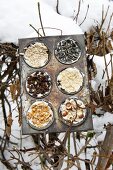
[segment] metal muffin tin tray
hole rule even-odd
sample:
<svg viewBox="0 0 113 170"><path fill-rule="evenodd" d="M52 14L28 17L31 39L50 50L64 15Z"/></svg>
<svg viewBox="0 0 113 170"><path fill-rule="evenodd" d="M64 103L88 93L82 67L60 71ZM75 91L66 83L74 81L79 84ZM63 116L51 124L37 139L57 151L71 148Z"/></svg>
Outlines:
<svg viewBox="0 0 113 170"><path fill-rule="evenodd" d="M88 83L87 66L85 52L85 50L84 35L65 35L61 36L55 36L41 37L31 38L19 39L19 48L20 60L21 80L21 95L22 115L22 133L25 134L36 134L41 133L66 132L69 127L69 125L67 125L61 121L61 117L59 115L58 111L61 103L67 98L71 97L80 99L85 102L85 104L89 103L90 101L89 88ZM45 71L49 73L52 79L52 87L51 91L48 96L45 97L40 100L43 100L49 102L53 106L54 114L54 122L47 128L43 130L40 130L32 128L28 123L26 118L26 114L28 110L32 103L41 99L36 99L30 96L27 92L25 87L26 81L27 76L34 71L36 71L39 70ZM60 71L69 67L75 67L81 71L84 75L84 79L83 86L82 90L75 94L71 95L65 94L61 92L57 86L56 79L56 77ZM23 58L23 55L20 55L25 52L24 48L25 48L32 44L37 43L35 42L40 42L45 44L47 47L49 51L49 62L44 67L36 69L31 67L27 65ZM77 41L81 49L81 56L78 60L78 61L72 64L64 64L59 62L56 58L54 52L55 49L57 44L58 43L62 40L64 40L68 38L72 39L76 41ZM87 108L87 113L84 121L81 122L81 123L71 127L71 131L84 131L91 130L93 129L92 118L91 112L89 108Z"/></svg>

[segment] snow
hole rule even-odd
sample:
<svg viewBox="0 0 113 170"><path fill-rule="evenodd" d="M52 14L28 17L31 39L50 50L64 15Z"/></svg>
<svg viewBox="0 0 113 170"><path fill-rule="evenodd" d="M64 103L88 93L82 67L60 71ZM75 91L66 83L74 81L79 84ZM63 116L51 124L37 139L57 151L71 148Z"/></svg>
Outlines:
<svg viewBox="0 0 113 170"><path fill-rule="evenodd" d="M44 27L51 27L61 29L63 32L63 34L76 34L74 33L80 34L89 29L92 25L96 25L97 23L101 23L102 13L102 5L104 4L105 13L106 12L109 5L109 9L106 21L103 28L107 28L109 20L108 18L109 18L112 13L113 5L113 1L103 0L99 0L97 4L97 0L93 1L87 0L81 1L81 6L78 19L78 24L77 26L76 21L72 21L78 12L78 8L79 0L73 0L67 1L63 0L59 0L59 11L61 15L57 14L56 11L56 0L40 0L41 11L42 19ZM36 33L32 34L33 31L29 24L32 24L35 28L39 29L40 28L40 24L38 14L37 0L11 0L9 4L9 0L1 0L0 3L0 34L0 40L2 41L6 41L17 42L18 38L26 37L31 34L31 36L37 36ZM49 35L56 35L61 34L60 31L56 30L57 31L50 29L49 30L45 29L47 30L46 34ZM87 9L88 4L89 4L89 8L87 18L85 22L81 25L81 30L78 26L83 20L85 16ZM113 21L112 20L111 25L112 26L113 25Z"/></svg>
<svg viewBox="0 0 113 170"><path fill-rule="evenodd" d="M97 23L101 24L102 16L102 9L104 9L104 17L108 7L109 5L109 9L108 14L106 18L106 20L103 27L104 28L106 29L108 27L109 19L111 15L113 12L113 1L103 0L93 0L95 1L87 0L74 0L66 1L66 3L65 4L65 0L59 0L59 11L61 14L61 15L72 18L72 19L77 15L78 11L79 1L81 2L80 10L77 22L78 22L78 25L81 24L86 14L86 12L89 4L89 8L86 20L85 21L81 26L82 30L84 31L88 31L88 29L92 27L97 25ZM56 5L56 0L43 0L41 1L45 2L51 6L55 11ZM113 20L112 18L111 27L112 29L113 24Z"/></svg>
<svg viewBox="0 0 113 170"><path fill-rule="evenodd" d="M31 29L29 26L30 23L34 23L33 24L37 23L37 8L36 1L34 0L23 0L25 1L19 0L11 0L10 2L7 0L0 0L0 40L2 41L6 41L17 42L18 38L27 36L29 34L33 31Z"/></svg>
<svg viewBox="0 0 113 170"><path fill-rule="evenodd" d="M97 56L95 55L93 59L93 60L96 65L97 71L97 73L95 77L91 82L91 84L93 88L93 89L97 91L99 84L101 83L101 85L105 88L106 81L107 79L107 75L105 72L104 77L102 80L103 72L104 72L106 67L105 66L105 61L106 59L107 66L108 64L107 70L108 68L108 74L110 78L112 74L111 65L111 61L110 63L111 59L111 54L113 53L108 53L110 54L106 54L105 56L105 60L104 60L104 56L99 57L101 56ZM112 57L112 61L113 63L113 59ZM101 79L101 82L100 81Z"/></svg>
<svg viewBox="0 0 113 170"><path fill-rule="evenodd" d="M0 40L3 42L7 41L16 42L17 44L18 38L23 38L28 37L31 33L31 36L37 36L36 32L32 34L33 30L29 25L30 24L32 24L35 28L39 29L41 27L38 15L38 9L37 2L34 0L23 0L25 1L19 0L13 0L8 3L8 0L1 0L0 11L1 11L0 14ZM40 3L42 22L43 20L43 25L44 27L48 27L57 28L63 30L63 34L81 34L83 33L79 26L70 18L66 18L65 16L61 16L56 13L52 8L52 7L42 2ZM49 29L49 31L46 29L47 30L46 35L56 35L60 35L61 33L60 31L56 30Z"/></svg>
<svg viewBox="0 0 113 170"><path fill-rule="evenodd" d="M103 0L94 0L96 1L87 0L81 1L81 6L80 11L77 22L72 20L76 15L78 11L79 0L72 0L68 1L64 0L59 0L59 9L60 15L56 13L56 0L40 0L41 15L42 19L43 25L46 29L45 30L46 35L61 35L61 29L63 34L83 34L83 32L88 30L91 26L95 26L97 23L101 24L102 14L102 6L104 3L104 10L105 8L104 16L109 4L109 9L106 21L103 28L105 29L108 27L109 19L113 11L113 1ZM38 29L41 27L38 15L37 1L33 0L11 0L10 2L7 0L0 0L0 41L4 42L9 41L17 43L19 38L32 37L38 36L28 24L31 24ZM103 116L99 117L97 116L93 116L94 130L96 133L95 138L96 142L104 140L105 134L104 124L108 124L109 123L113 124L113 114L106 112ZM105 73L104 79L101 79L103 72L105 68L104 57L94 56L94 61L97 67L98 71L96 77L92 81L92 86L96 91L100 82L104 87L107 77ZM14 112L13 116L14 122L13 120L12 132L16 137L20 137L21 135L20 127L18 125L17 119ZM22 140L22 147L33 147L34 145L31 136ZM88 3L89 7L87 18L83 24L79 27L78 25L82 22L86 14ZM15 139L12 135L10 140L18 142L18 147L21 147L21 143L19 139ZM33 166L33 170L40 168L36 160ZM110 60L110 54L106 54L106 60L108 64ZM0 127L3 128L3 119L0 115ZM109 64L108 69L110 77L111 75L111 68ZM0 163L0 169L5 169L5 167ZM2 137L3 131L0 129L0 134ZM111 28L113 28L113 19L111 23ZM71 153L75 149L71 146ZM82 141L80 141L80 148L82 145ZM82 157L85 157L83 152ZM39 29L40 33L43 32ZM50 29L54 27L56 29ZM91 143L95 144L94 141ZM75 166L73 169L76 170ZM28 156L26 159L28 160Z"/></svg>
<svg viewBox="0 0 113 170"><path fill-rule="evenodd" d="M70 18L68 18L64 16L62 16L56 13L49 5L42 2L40 4L41 16L43 24L43 27L47 27L52 28L60 29L60 30L50 29L45 29L45 34L48 35L61 35L61 31L59 31L62 30L62 33L63 35L68 34L83 34L83 33L80 27ZM47 10L42 10L45 9ZM33 37L33 34L32 35Z"/></svg>
<svg viewBox="0 0 113 170"><path fill-rule="evenodd" d="M100 117L96 116L93 118L94 126L95 133L96 132L102 132L104 127L104 125L109 124L107 123L113 124L113 114L112 114L108 112L107 112L102 116Z"/></svg>

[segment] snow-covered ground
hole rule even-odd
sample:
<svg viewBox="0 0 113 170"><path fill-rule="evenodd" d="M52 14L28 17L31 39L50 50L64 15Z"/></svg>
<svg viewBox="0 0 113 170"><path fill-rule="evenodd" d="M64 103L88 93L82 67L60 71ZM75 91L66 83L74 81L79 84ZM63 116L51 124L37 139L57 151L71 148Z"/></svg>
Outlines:
<svg viewBox="0 0 113 170"><path fill-rule="evenodd" d="M40 28L40 24L38 16L38 11L37 2L39 1L33 0L10 0L12 1L4 0L0 0L0 40L3 41L10 41L17 42L18 38L25 37L29 36L33 31L29 26L29 24L30 24L34 25L37 29ZM51 27L55 28L62 29L63 33L63 34L67 34L80 33L80 29L76 24L76 20L73 21L78 12L78 8L79 0L73 0L67 1L63 0L59 0L59 12L62 14L60 15L56 13L56 8L57 0L40 0L41 11L42 19L44 27ZM85 16L87 9L88 4L89 4L89 8L86 20L85 21L81 26L82 31L87 31L90 27L97 24L98 22L100 25L102 18L102 9L104 9L104 17L108 7L109 6L108 14L104 25L105 30L108 27L109 19L113 11L113 1L103 0L93 0L95 1L87 0L81 1L81 6L79 11L79 15L77 21L78 25L81 24L85 17ZM51 33L52 30L47 33L52 34L60 34L60 32L58 31ZM113 23L113 19L111 22L111 29L113 24Z"/></svg>
<svg viewBox="0 0 113 170"><path fill-rule="evenodd" d="M59 8L60 15L56 12L56 8L57 0L40 0L41 15L44 28L45 27L50 27L58 29L45 29L46 35L60 35L62 29L62 34L82 34L86 31L88 31L90 27L95 26L97 23L101 25L102 15L102 9L104 9L104 17L109 5L109 10L103 29L107 29L110 17L113 11L113 1L103 0L93 0L95 1L87 0L81 0L81 5L77 21L75 17L78 12L78 8L79 0L68 0L70 1L63 0L59 0ZM37 36L36 32L28 25L31 24L38 29L41 27L38 15L38 11L37 2L39 1L33 0L0 0L0 42L11 42L18 43L18 38L33 37ZM103 140L105 135L105 131L103 130L104 124L113 123L113 114L109 113L105 113L103 117L93 117L94 129L96 133L95 140L99 141ZM98 84L105 84L105 79L101 80L102 74L105 67L104 62L104 57L95 56L94 61L96 64L98 72L92 84L93 88L97 89ZM15 121L13 123L13 132L16 136L20 136L20 129ZM23 140L23 146L28 146L30 142L33 144L32 140L29 136L29 140ZM79 26L84 19L88 6L89 3L89 8L86 20L84 22L79 28ZM2 123L3 125L3 119L1 115L0 120L0 125L3 129ZM108 63L110 59L109 53L106 58ZM33 170L37 170L37 163L36 162L36 167L34 164ZM110 28L113 28L113 19L112 19ZM0 165L0 169L5 169L1 163ZM111 76L111 71L109 66L109 73ZM0 133L2 136L2 129ZM16 140L13 137L12 140ZM70 149L73 151L73 148ZM74 168L73 170L75 170L75 166ZM19 143L19 141L16 142ZM106 79L106 74L105 77Z"/></svg>

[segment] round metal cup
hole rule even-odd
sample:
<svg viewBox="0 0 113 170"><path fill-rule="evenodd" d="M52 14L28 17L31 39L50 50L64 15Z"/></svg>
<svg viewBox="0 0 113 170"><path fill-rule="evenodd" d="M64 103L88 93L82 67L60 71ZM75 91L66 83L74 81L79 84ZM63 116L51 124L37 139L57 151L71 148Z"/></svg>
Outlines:
<svg viewBox="0 0 113 170"><path fill-rule="evenodd" d="M33 43L28 44L28 46L25 47L26 49L24 49L24 55L23 55L23 59L24 61L27 64L27 66L29 66L30 68L33 68L33 69L39 69L45 67L49 63L51 57L50 57L50 51L49 48L47 47L48 46L43 43L47 48L48 49L47 54L48 54L48 59L47 62L43 66L35 67L31 65L27 61L26 57L25 57L25 52L27 50L27 48L29 48L31 45L34 45L36 42L33 42ZM37 43L38 43L38 42ZM39 42L40 43L40 42Z"/></svg>
<svg viewBox="0 0 113 170"><path fill-rule="evenodd" d="M50 75L46 72L44 70L42 70L38 72L42 72L45 73L49 76L50 80L51 83L50 88L48 92L43 94L42 96L34 96L30 93L29 92L27 89L27 78L32 74L36 72L38 71L34 71L29 74L28 75L25 82L25 87L27 94L28 94L32 97L36 99L40 99L45 97L49 95L51 93L52 87L53 83L52 85L52 80Z"/></svg>
<svg viewBox="0 0 113 170"><path fill-rule="evenodd" d="M33 103L32 104L29 108L26 114L26 118L28 125L32 128L36 130L41 130L39 131L44 130L50 127L53 123L55 119L54 114L54 110L51 103L48 102L44 100L38 100L41 101L42 101L48 104L48 105L52 111L52 119L47 123L48 124L42 127L38 127L34 125L32 124L34 123L30 123L30 122L27 118L27 114L31 106L37 102L39 102L37 101Z"/></svg>
<svg viewBox="0 0 113 170"><path fill-rule="evenodd" d="M87 117L87 112L88 112L87 108L84 108L85 112L85 114L84 118L80 121L76 123L75 124L73 120L73 122L69 120L65 120L63 117L60 109L61 109L61 105L65 103L66 99L70 99L79 100L83 102L82 100L74 97L69 97L71 98L67 98L63 101L61 103L58 109L58 114L60 119L58 120L60 120L65 124L68 126L72 126L75 127L80 125L84 123Z"/></svg>
<svg viewBox="0 0 113 170"><path fill-rule="evenodd" d="M62 40L57 43L54 51L54 54L56 58L60 63L68 65L71 64L76 63L80 58L82 54L82 51L79 43L73 39L69 38ZM73 48L73 51L70 51L70 46L68 49L68 44L66 48L66 44L69 40L70 41L70 45L76 45L76 47L72 47L71 46L71 50ZM75 53L78 53L78 55L77 57L76 55L74 56ZM73 55L74 57L76 56L76 59L73 59ZM60 59L61 57L62 59L62 60ZM70 61L65 61L68 60ZM59 49L59 53L58 51ZM72 43L74 44L71 44ZM77 51L78 49L78 52Z"/></svg>
<svg viewBox="0 0 113 170"><path fill-rule="evenodd" d="M82 84L78 90L78 91L68 93L70 92L68 92L64 89L60 87L59 88L58 76L60 73L66 69L68 68L63 68L65 69L60 70L58 74L56 76L56 84L59 90L63 93L67 95L74 95L80 92L82 89L84 85L84 74L80 71L79 71L82 76L83 80ZM67 67L70 68L75 68L73 67Z"/></svg>

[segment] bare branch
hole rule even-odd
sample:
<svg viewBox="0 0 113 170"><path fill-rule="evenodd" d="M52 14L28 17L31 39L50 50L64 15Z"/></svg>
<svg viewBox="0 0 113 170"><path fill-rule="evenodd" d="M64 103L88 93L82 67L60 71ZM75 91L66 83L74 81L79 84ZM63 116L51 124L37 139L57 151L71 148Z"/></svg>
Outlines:
<svg viewBox="0 0 113 170"><path fill-rule="evenodd" d="M83 24L87 17L88 12L89 8L89 6L88 4L86 14L83 20L79 25L80 26Z"/></svg>
<svg viewBox="0 0 113 170"><path fill-rule="evenodd" d="M59 11L59 0L57 0L56 11L59 15L61 15Z"/></svg>
<svg viewBox="0 0 113 170"><path fill-rule="evenodd" d="M29 26L33 28L36 32L38 35L39 37L39 34L42 38L42 36L34 26L30 24Z"/></svg>
<svg viewBox="0 0 113 170"><path fill-rule="evenodd" d="M40 22L43 33L44 37L45 35L45 33L42 21L40 9L40 3L38 1L38 9Z"/></svg>
<svg viewBox="0 0 113 170"><path fill-rule="evenodd" d="M99 155L99 159L97 165L97 170L102 170L106 169L106 166L111 154L112 154L113 146L113 141L112 143L113 139L113 126L109 125L108 126L106 130L106 135L103 143L102 148ZM109 142L110 141L112 142Z"/></svg>

